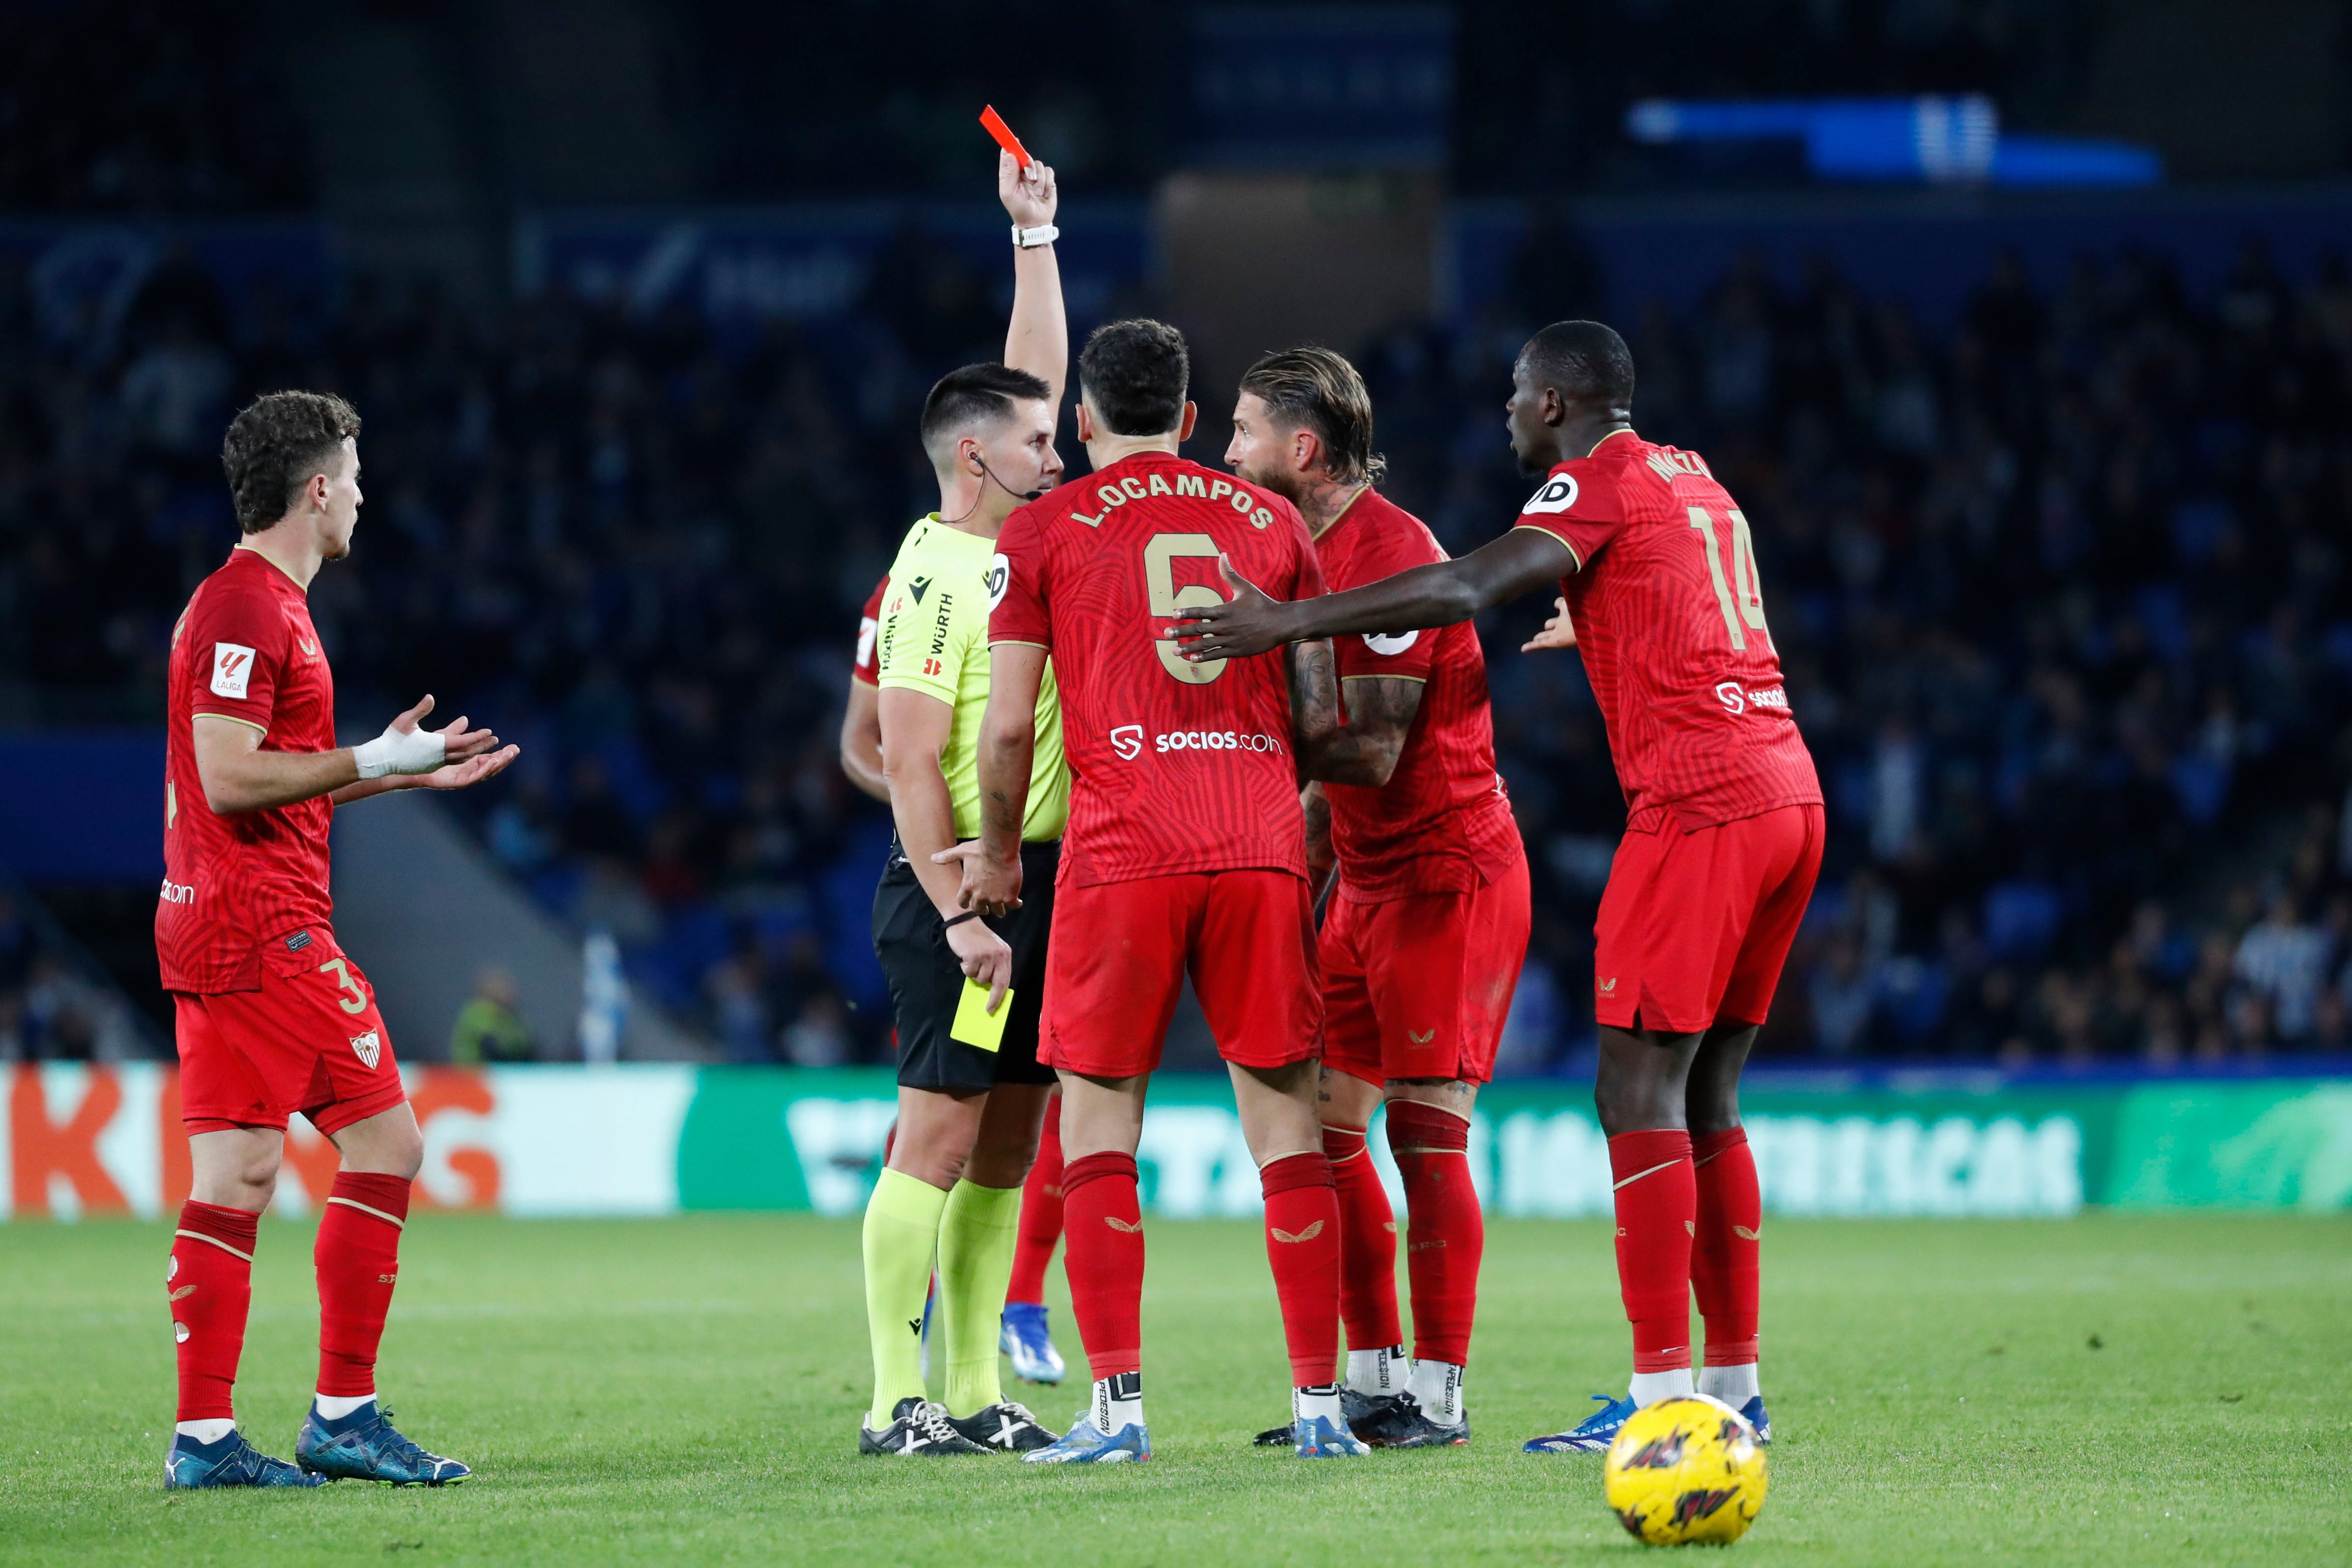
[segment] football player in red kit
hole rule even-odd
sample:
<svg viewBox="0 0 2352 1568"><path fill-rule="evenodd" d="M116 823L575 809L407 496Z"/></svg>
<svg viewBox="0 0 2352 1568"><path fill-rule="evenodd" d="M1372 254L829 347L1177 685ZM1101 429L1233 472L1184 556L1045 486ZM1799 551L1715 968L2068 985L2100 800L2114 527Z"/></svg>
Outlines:
<svg viewBox="0 0 2352 1568"><path fill-rule="evenodd" d="M436 731L423 728L429 695L371 742L338 747L331 672L307 609L307 588L322 563L348 554L360 505L357 414L340 397L280 392L258 399L228 427L223 458L244 538L197 589L174 629L169 667L164 878L154 930L163 987L174 996L183 1114L189 1135L194 1185L179 1218L166 1281L178 1358L178 1426L164 1466L167 1488L316 1485L339 1477L437 1486L467 1479L467 1466L425 1452L394 1430L376 1403L375 1358L398 1269L398 1246L424 1146L371 986L333 933L328 836L334 808L395 788L462 789L502 770L518 752L462 717ZM289 1114L299 1110L336 1145L341 1159L315 1237L321 1351L315 1398L290 1465L255 1450L236 1428L231 1396L245 1335L258 1216L272 1197Z"/></svg>
<svg viewBox="0 0 2352 1568"><path fill-rule="evenodd" d="M1466 622L1439 630L1343 637L1334 645L1347 724L1301 758L1307 777L1309 868L1338 873L1319 937L1325 1018L1320 1092L1322 1134L1339 1193L1342 1239L1341 1309L1349 1353L1342 1405L1354 1434L1377 1447L1446 1447L1469 1440L1462 1394L1485 1231L1466 1153L1476 1086L1487 1080L1529 937L1529 878L1520 836L1495 763L1483 651ZM1244 478L1291 499L1312 534L1328 587L1340 591L1447 558L1423 524L1378 493L1370 398L1353 365L1328 349L1302 348L1266 356L1243 376L1226 462ZM1387 1137L1407 1195L1414 1357L1402 1357L1395 1287L1396 1223L1366 1145L1370 1119L1385 1100Z"/></svg>
<svg viewBox="0 0 2352 1568"><path fill-rule="evenodd" d="M845 775L863 793L887 805L889 792L883 774L878 706L877 635L884 593L889 584L887 572L863 607L840 738L840 758Z"/></svg>
<svg viewBox="0 0 2352 1568"><path fill-rule="evenodd" d="M1766 617L1748 519L1697 455L1643 440L1630 424L1635 370L1622 339L1601 323L1571 320L1538 331L1519 354L1506 417L1516 455L1546 477L1509 532L1469 555L1325 598L1281 603L1228 571L1236 598L1170 619L1190 659L1232 659L1305 638L1448 626L1487 606L1559 581L1627 803L1628 822L1600 908L1594 965L1601 1052L1595 1100L1613 1166L1621 1291L1633 1331L1633 1371L1626 1398L1598 1396L1603 1408L1574 1428L1530 1441L1532 1451L1603 1449L1634 1408L1694 1390L1687 1307L1695 1292L1706 1324L1705 1366L1696 1389L1740 1411L1769 1440L1758 1375L1759 1191L1738 1110L1738 1075L1769 1004L1820 868L1824 824L1817 772L1792 716Z"/></svg>
<svg viewBox="0 0 2352 1568"><path fill-rule="evenodd" d="M1233 1080L1244 1136L1261 1176L1267 1243L1291 1360L1297 1452L1303 1458L1367 1453L1344 1426L1337 1380L1339 1209L1315 1108L1319 1005L1295 757L1337 724L1329 646L1312 643L1275 657L1198 664L1183 659L1164 626L1183 606L1217 601L1217 560L1229 557L1295 597L1322 590L1313 545L1290 502L1176 455L1194 420L1183 339L1162 323L1132 319L1098 329L1081 355L1078 431L1095 471L1012 513L998 541L1009 575L992 620L992 690L979 753L983 838L934 857L962 860L969 906L992 911L1019 901L1019 830L1031 764L1034 700L1049 653L1062 695L1064 742L1075 781L1055 897L1060 915L1047 961L1046 1041L1040 1052L1062 1078L1066 1274L1095 1383L1089 1414L1056 1444L1023 1456L1027 1462L1118 1462L1150 1458L1141 1397L1139 1310L1145 1252L1135 1156L1147 1091L1187 969Z"/></svg>

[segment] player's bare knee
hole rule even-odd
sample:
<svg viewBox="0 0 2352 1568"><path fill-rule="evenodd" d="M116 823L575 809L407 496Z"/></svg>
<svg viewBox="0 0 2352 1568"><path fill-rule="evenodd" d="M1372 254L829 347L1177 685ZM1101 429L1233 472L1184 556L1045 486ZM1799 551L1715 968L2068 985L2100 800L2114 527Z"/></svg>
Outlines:
<svg viewBox="0 0 2352 1568"><path fill-rule="evenodd" d="M961 1177L982 1186L1007 1189L1024 1185L1037 1155L1039 1139L1034 1131L1024 1135L1017 1130L992 1131L974 1147L962 1164Z"/></svg>
<svg viewBox="0 0 2352 1568"><path fill-rule="evenodd" d="M1478 1085L1462 1079L1391 1079L1384 1085L1382 1098L1385 1103L1402 1101L1426 1105L1466 1120L1472 1116Z"/></svg>

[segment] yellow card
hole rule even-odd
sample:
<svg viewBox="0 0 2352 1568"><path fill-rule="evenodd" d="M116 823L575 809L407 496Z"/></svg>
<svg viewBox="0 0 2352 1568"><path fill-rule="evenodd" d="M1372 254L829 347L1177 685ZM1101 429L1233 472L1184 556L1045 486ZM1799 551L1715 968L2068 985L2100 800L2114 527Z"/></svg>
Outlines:
<svg viewBox="0 0 2352 1568"><path fill-rule="evenodd" d="M991 987L967 977L950 1030L951 1039L990 1052L999 1051L1015 992L1008 988L993 1016L986 1010Z"/></svg>

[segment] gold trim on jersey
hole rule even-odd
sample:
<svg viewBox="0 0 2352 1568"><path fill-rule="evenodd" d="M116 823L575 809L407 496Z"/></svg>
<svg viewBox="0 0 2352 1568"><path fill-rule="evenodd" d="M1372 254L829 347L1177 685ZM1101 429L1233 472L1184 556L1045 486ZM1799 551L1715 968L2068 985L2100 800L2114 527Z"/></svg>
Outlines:
<svg viewBox="0 0 2352 1568"><path fill-rule="evenodd" d="M1310 536L1311 539L1318 542L1347 517L1363 496L1372 490L1372 485L1368 481L1358 487L1346 503L1319 528L1313 531Z"/></svg>

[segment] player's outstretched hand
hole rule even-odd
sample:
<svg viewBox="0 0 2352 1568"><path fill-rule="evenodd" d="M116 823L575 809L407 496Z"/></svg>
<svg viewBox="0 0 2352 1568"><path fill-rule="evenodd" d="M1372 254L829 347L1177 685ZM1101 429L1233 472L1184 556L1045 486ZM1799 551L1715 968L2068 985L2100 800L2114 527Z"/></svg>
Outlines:
<svg viewBox="0 0 2352 1568"><path fill-rule="evenodd" d="M965 910L976 909L988 917L999 917L1021 907L1022 868L1017 859L1008 866L998 866L988 858L982 841L974 839L932 854L934 864L960 864L962 876L958 903Z"/></svg>
<svg viewBox="0 0 2352 1568"><path fill-rule="evenodd" d="M1160 634L1176 638L1185 657L1193 662L1255 655L1295 639L1287 634L1285 618L1291 606L1273 599L1234 570L1227 558L1219 556L1220 571L1234 595L1227 603L1191 607L1184 616Z"/></svg>
<svg viewBox="0 0 2352 1568"><path fill-rule="evenodd" d="M1564 597L1555 597L1556 612L1532 638L1522 645L1522 653L1529 653L1544 650L1572 649L1578 646L1576 635Z"/></svg>
<svg viewBox="0 0 2352 1568"><path fill-rule="evenodd" d="M946 929L947 940L968 977L991 988L986 1010L992 1016L1003 1001L1011 981L1011 949L1005 940L981 921L967 921Z"/></svg>
<svg viewBox="0 0 2352 1568"><path fill-rule="evenodd" d="M458 762L487 755L498 747L500 742L495 733L486 729L468 729L467 716L462 716L437 732L444 737L446 757L448 761ZM429 707L433 698L427 696L424 706Z"/></svg>
<svg viewBox="0 0 2352 1568"><path fill-rule="evenodd" d="M519 755L520 746L510 744L497 751L477 756L462 762L446 765L430 773L415 776L408 782L414 787L438 789L461 789L480 782L504 770Z"/></svg>
<svg viewBox="0 0 2352 1568"><path fill-rule="evenodd" d="M1009 152L1000 151L998 174L999 195L1013 222L1025 229L1052 224L1057 210L1058 195L1054 169L1034 159L1025 166L1019 163Z"/></svg>

